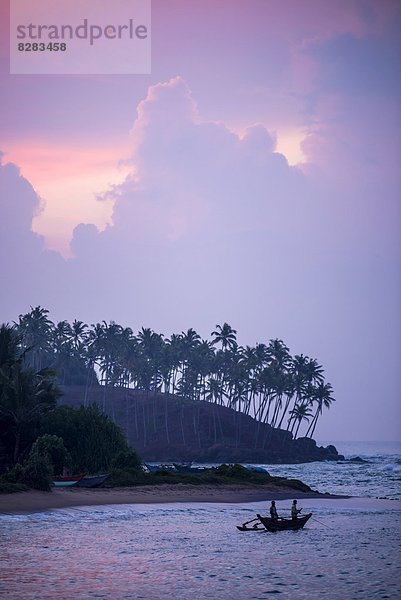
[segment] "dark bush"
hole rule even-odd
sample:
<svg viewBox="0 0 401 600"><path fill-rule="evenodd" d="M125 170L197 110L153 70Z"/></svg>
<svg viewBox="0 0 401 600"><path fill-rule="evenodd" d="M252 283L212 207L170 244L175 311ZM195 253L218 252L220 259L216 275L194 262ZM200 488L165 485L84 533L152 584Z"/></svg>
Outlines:
<svg viewBox="0 0 401 600"><path fill-rule="evenodd" d="M67 450L61 437L54 435L46 434L39 437L35 442L32 447L30 455L39 457L40 456L47 458L52 470L52 474L57 475L61 475L64 467L70 466L71 462L71 457Z"/></svg>
<svg viewBox="0 0 401 600"><path fill-rule="evenodd" d="M99 473L109 470L114 457L121 452L128 451L128 446L122 430L107 416L100 411L95 404L88 407L82 406L78 409L65 406L59 406L50 413L46 414L42 421L41 434L51 434L61 437L71 457L71 470L75 472Z"/></svg>
<svg viewBox="0 0 401 600"><path fill-rule="evenodd" d="M31 452L31 453L27 461L23 464L22 479L21 483L22 483L34 489L45 491L49 491L52 478L52 467L47 456Z"/></svg>
<svg viewBox="0 0 401 600"><path fill-rule="evenodd" d="M123 450L117 453L111 462L111 469L118 469L127 471L136 471L141 470L141 461L139 457L136 452L131 449L126 449L128 450Z"/></svg>
<svg viewBox="0 0 401 600"><path fill-rule="evenodd" d="M27 491L29 490L28 486L21 483L11 483L5 480L4 481L4 477L0 477L0 494L7 494L20 492Z"/></svg>
<svg viewBox="0 0 401 600"><path fill-rule="evenodd" d="M227 477L230 477L238 479L249 479L253 474L245 467L239 464L222 464L212 470L215 474Z"/></svg>

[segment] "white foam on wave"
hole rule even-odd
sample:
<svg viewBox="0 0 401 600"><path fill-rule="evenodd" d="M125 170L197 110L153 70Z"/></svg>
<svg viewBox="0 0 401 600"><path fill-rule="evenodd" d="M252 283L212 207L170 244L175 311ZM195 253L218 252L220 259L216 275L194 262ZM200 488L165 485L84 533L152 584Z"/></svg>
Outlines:
<svg viewBox="0 0 401 600"><path fill-rule="evenodd" d="M400 472L401 470L401 466L396 464L390 463L383 466L383 470L385 471Z"/></svg>

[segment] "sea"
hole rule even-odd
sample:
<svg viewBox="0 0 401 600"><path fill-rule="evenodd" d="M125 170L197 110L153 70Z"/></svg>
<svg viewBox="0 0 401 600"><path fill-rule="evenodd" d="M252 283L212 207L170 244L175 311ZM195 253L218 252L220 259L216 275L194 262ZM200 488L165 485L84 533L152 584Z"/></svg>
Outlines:
<svg viewBox="0 0 401 600"><path fill-rule="evenodd" d="M401 599L401 443L332 442L347 460L358 456L367 462L312 463L297 465L263 465L270 473L300 479L318 491L352 496L351 498L298 500L304 512L312 511L313 515L303 530L273 533L237 531L236 526L252 519L259 513L267 513L270 502L220 504L208 503L88 506L22 514L0 514L0 598L27 600L31 598L56 599L88 598L163 600L221 599L240 600L266 599L272 596L293 600L322 598L342 600L380 598ZM287 515L291 502L277 501L279 515Z"/></svg>

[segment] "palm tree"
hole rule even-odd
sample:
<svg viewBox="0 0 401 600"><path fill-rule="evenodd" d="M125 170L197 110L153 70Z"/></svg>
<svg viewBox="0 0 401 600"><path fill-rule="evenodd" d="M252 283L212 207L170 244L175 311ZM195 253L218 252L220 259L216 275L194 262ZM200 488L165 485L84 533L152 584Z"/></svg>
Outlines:
<svg viewBox="0 0 401 600"><path fill-rule="evenodd" d="M213 331L211 335L215 337L211 344L215 345L221 343L223 350L227 349L233 350L237 347L236 334L236 330L232 329L232 327L226 323L222 324L224 326L216 325L216 331Z"/></svg>
<svg viewBox="0 0 401 600"><path fill-rule="evenodd" d="M221 388L221 383L218 379L214 377L210 377L207 382L206 387L206 400L213 403L217 404L224 392Z"/></svg>
<svg viewBox="0 0 401 600"><path fill-rule="evenodd" d="M181 337L183 347L187 352L192 350L196 347L201 343L201 337L192 327L185 332L182 332Z"/></svg>
<svg viewBox="0 0 401 600"><path fill-rule="evenodd" d="M118 353L115 358L119 365L120 377L116 382L116 384L125 388L129 388L133 379L132 374L133 366L135 363L135 358L139 351L138 348L138 343L136 337L134 336L131 328L127 327L128 328L121 328L119 336Z"/></svg>
<svg viewBox="0 0 401 600"><path fill-rule="evenodd" d="M290 417L287 424L287 430L289 430L292 423L291 431L293 431L295 424L294 410L296 411L297 406L301 404L304 396L305 389L310 381L306 374L307 365L308 365L309 358L301 354L299 355L295 355L292 360L291 369L291 374L294 393L294 401L292 409L290 412Z"/></svg>
<svg viewBox="0 0 401 600"><path fill-rule="evenodd" d="M258 373L258 381L260 394L259 401L259 406L255 414L255 418L262 422L267 421L268 419L269 410L272 399L272 395L274 391L274 366L271 364Z"/></svg>
<svg viewBox="0 0 401 600"><path fill-rule="evenodd" d="M189 361L190 367L196 374L196 400L205 400L206 394L206 383L212 372L213 368L215 355L213 347L210 342L203 340L191 351Z"/></svg>
<svg viewBox="0 0 401 600"><path fill-rule="evenodd" d="M118 359L120 352L120 343L122 327L113 321L112 320L109 324L105 321L102 322L101 357L100 367L105 387L110 385L114 387L118 381L121 371Z"/></svg>
<svg viewBox="0 0 401 600"><path fill-rule="evenodd" d="M65 321L58 322L56 326L51 330L50 343L54 355L52 366L57 370L59 381L64 385L69 362L73 352L71 341L71 327L68 322L64 320Z"/></svg>
<svg viewBox="0 0 401 600"><path fill-rule="evenodd" d="M10 366L6 375L1 368L0 377L1 400L0 405L0 418L8 423L13 431L15 440L13 455L14 465L18 460L20 453L22 432L24 427L35 422L40 415L52 409L55 405L56 399L60 394L53 381L54 372L47 369L35 372L30 368L24 369L19 359Z"/></svg>
<svg viewBox="0 0 401 600"><path fill-rule="evenodd" d="M137 337L138 342L138 346L147 365L147 372L151 374L148 391L152 388L154 392L158 391L162 381L160 370L163 359L164 341L162 334L158 334L149 328L142 328Z"/></svg>
<svg viewBox="0 0 401 600"><path fill-rule="evenodd" d="M174 396L176 390L177 381L180 370L182 371L182 365L184 349L183 346L182 335L172 334L170 338L166 340L166 345L169 350L170 362L172 371L171 378L171 392Z"/></svg>
<svg viewBox="0 0 401 600"><path fill-rule="evenodd" d="M70 335L74 349L77 351L85 340L85 335L88 328L86 324L81 321L75 319L70 327Z"/></svg>
<svg viewBox="0 0 401 600"><path fill-rule="evenodd" d="M294 419L294 423L297 422L297 426L294 435L294 439L296 439L301 424L303 420L309 420L309 417L313 415L310 411L307 402L302 402L304 403L299 404L294 407L291 412L292 418Z"/></svg>
<svg viewBox="0 0 401 600"><path fill-rule="evenodd" d="M330 383L319 383L316 388L315 388L311 397L312 402L316 402L317 405L315 413L312 420L306 433L306 437L310 436L312 439L317 423L318 419L322 413L323 407L330 408L331 404L335 400L332 396L333 389Z"/></svg>
<svg viewBox="0 0 401 600"><path fill-rule="evenodd" d="M276 339L270 341L267 349L270 360L276 364L278 368L283 369L288 369L291 365L291 357L289 353L289 349L282 340L276 338Z"/></svg>
<svg viewBox="0 0 401 600"><path fill-rule="evenodd" d="M71 327L67 321L64 320L59 322L52 328L51 337L51 345L53 350L57 353L61 353L63 345L71 338Z"/></svg>
<svg viewBox="0 0 401 600"><path fill-rule="evenodd" d="M286 398L284 405L282 409L281 416L277 426L278 429L281 429L284 420L296 390L295 380L293 374L290 372L284 372L284 378L283 393L285 394Z"/></svg>
<svg viewBox="0 0 401 600"><path fill-rule="evenodd" d="M190 361L195 355L195 351L201 343L201 337L192 327L185 332L182 332L181 337L182 361L181 381L179 383L180 394L190 398L195 399L197 383L198 383L198 375Z"/></svg>
<svg viewBox="0 0 401 600"><path fill-rule="evenodd" d="M21 337L17 333L15 328L7 324L3 324L0 328L0 369L4 370L10 366L16 361L21 358L22 352L20 348Z"/></svg>
<svg viewBox="0 0 401 600"><path fill-rule="evenodd" d="M39 306L35 308L31 307L31 311L24 315L19 315L19 321L16 325L17 331L22 337L22 342L27 352L27 357L31 364L32 368L36 371L41 369L46 356L50 349L51 332L54 326L48 317L49 311Z"/></svg>

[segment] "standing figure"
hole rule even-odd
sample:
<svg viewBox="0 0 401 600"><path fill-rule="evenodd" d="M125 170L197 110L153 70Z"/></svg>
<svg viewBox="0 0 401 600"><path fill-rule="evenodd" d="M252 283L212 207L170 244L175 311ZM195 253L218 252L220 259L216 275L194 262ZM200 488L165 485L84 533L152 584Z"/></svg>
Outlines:
<svg viewBox="0 0 401 600"><path fill-rule="evenodd" d="M297 501L298 500L294 499L292 504L291 511L291 516L293 520L296 520L299 512L300 513L302 509L303 508L299 509L297 507Z"/></svg>
<svg viewBox="0 0 401 600"><path fill-rule="evenodd" d="M278 515L277 510L275 505L275 501L274 500L271 502L270 511L270 515L272 520L274 521L278 521Z"/></svg>

